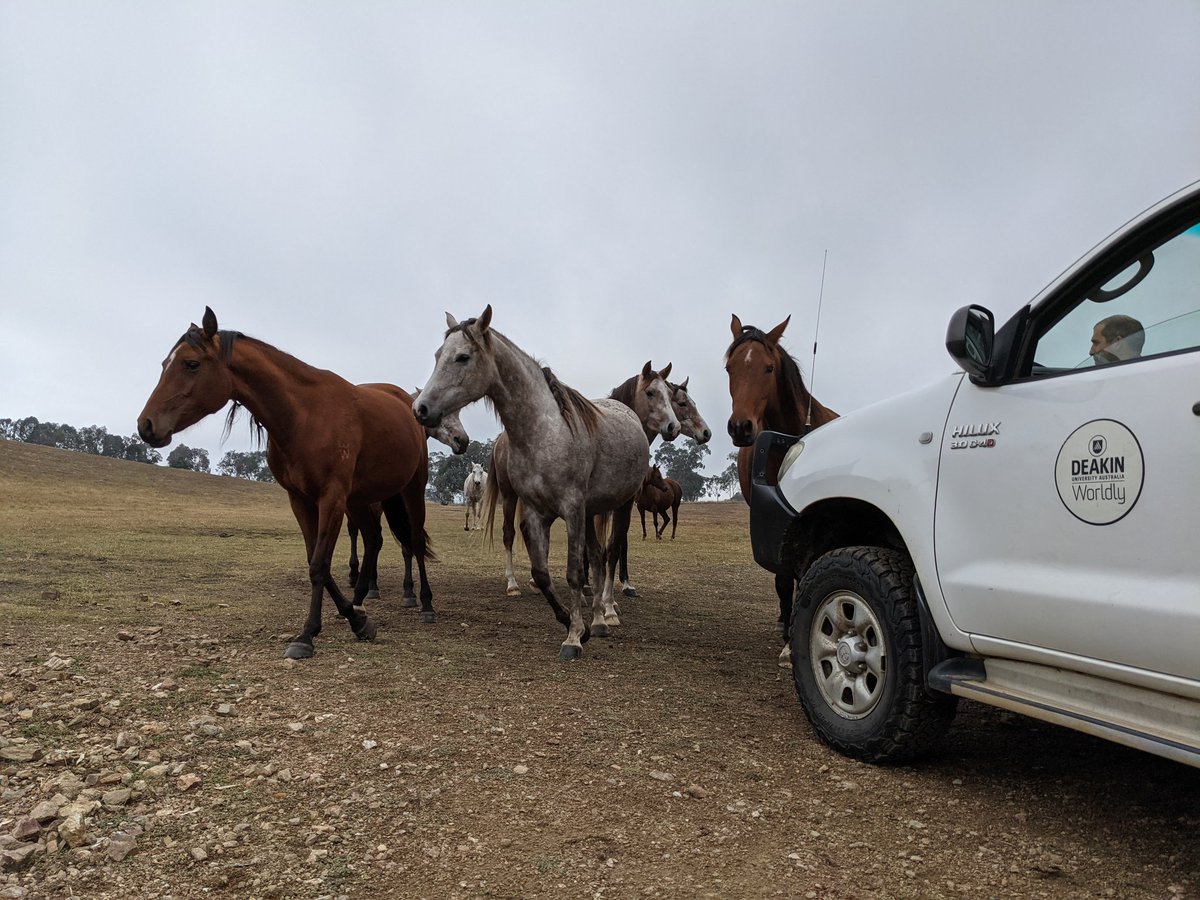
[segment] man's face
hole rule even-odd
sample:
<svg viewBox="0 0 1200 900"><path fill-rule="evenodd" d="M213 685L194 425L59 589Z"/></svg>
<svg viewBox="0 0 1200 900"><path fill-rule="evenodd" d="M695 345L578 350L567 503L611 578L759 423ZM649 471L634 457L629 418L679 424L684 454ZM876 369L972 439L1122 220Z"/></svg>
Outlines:
<svg viewBox="0 0 1200 900"><path fill-rule="evenodd" d="M1109 345L1108 341L1102 334L1102 327L1098 324L1094 329L1091 341L1090 355L1094 357L1106 350Z"/></svg>

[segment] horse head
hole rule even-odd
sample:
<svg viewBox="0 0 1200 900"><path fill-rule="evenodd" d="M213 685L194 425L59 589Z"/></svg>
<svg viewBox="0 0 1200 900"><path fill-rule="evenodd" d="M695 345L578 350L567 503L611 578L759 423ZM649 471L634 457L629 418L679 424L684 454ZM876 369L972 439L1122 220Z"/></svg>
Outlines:
<svg viewBox="0 0 1200 900"><path fill-rule="evenodd" d="M729 388L732 401L732 413L728 422L728 431L735 446L743 447L752 445L763 428L763 421L768 408L779 409L780 380L784 370L784 353L778 342L790 320L790 316L766 334L753 326L743 326L736 313L732 318L731 326L733 341L725 354L725 366L729 379Z"/></svg>
<svg viewBox="0 0 1200 900"><path fill-rule="evenodd" d="M687 389L690 378L685 380L680 384L668 383L668 387L682 434L693 439L697 444L705 444L711 439L712 433L709 427L699 413L695 403L690 396Z"/></svg>
<svg viewBox="0 0 1200 900"><path fill-rule="evenodd" d="M672 367L670 363L660 371L654 371L651 361L647 361L637 379L633 394L633 409L649 433L658 434L666 441L671 442L680 434L681 428L680 423L674 412L669 388L666 379Z"/></svg>
<svg viewBox="0 0 1200 900"><path fill-rule="evenodd" d="M469 449L470 439L462 425L457 411L443 416L437 427L425 427L427 437L432 438L449 447L454 455L461 455ZM421 388L414 388L411 395L415 404L421 393Z"/></svg>
<svg viewBox="0 0 1200 900"><path fill-rule="evenodd" d="M167 446L176 432L183 430L222 408L233 396L233 378L228 365L234 335L230 332L219 332L215 315L207 306L200 326L193 324L175 344L162 364L162 371L157 385L139 416L137 426L139 436L148 445L158 448Z"/></svg>
<svg viewBox="0 0 1200 900"><path fill-rule="evenodd" d="M666 484L659 466L656 465L649 468L646 476L643 482L643 487L652 487L661 490L666 490Z"/></svg>
<svg viewBox="0 0 1200 900"><path fill-rule="evenodd" d="M483 397L490 386L499 379L492 347L490 327L492 310L490 303L480 316L460 323L449 313L445 314L448 328L442 345L435 353L435 365L433 373L414 401L413 410L418 422L428 428L436 428L444 417Z"/></svg>

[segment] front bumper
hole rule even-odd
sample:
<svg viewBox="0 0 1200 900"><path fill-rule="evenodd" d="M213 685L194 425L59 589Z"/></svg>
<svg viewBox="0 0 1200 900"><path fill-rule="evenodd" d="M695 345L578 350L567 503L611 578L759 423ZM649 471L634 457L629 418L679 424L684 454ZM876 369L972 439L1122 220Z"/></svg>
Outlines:
<svg viewBox="0 0 1200 900"><path fill-rule="evenodd" d="M751 543L755 562L775 574L792 574L792 562L785 554L785 540L788 529L798 515L784 497L777 484L779 466L786 451L799 440L799 436L763 431L755 441L751 475L750 518Z"/></svg>

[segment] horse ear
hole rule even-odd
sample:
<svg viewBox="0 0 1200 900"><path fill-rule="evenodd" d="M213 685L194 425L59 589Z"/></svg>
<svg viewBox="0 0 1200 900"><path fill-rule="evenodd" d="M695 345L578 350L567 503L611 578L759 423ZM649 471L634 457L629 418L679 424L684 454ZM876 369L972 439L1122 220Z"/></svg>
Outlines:
<svg viewBox="0 0 1200 900"><path fill-rule="evenodd" d="M672 368L673 363L668 363L664 369L659 372L659 375L665 382Z"/></svg>
<svg viewBox="0 0 1200 900"><path fill-rule="evenodd" d="M644 381L648 382L653 379L655 373L652 367L652 360L647 360L643 367L640 378Z"/></svg>
<svg viewBox="0 0 1200 900"><path fill-rule="evenodd" d="M446 316L447 327L450 329L454 329L458 327L458 323L451 313L447 311Z"/></svg>
<svg viewBox="0 0 1200 900"><path fill-rule="evenodd" d="M735 339L740 338L743 332L743 327L740 318L735 314L732 315L731 328L732 334Z"/></svg>
<svg viewBox="0 0 1200 900"><path fill-rule="evenodd" d="M481 334L485 333L489 328L492 315L492 308L490 304L488 304L484 311L479 317L477 321L477 325Z"/></svg>
<svg viewBox="0 0 1200 900"><path fill-rule="evenodd" d="M687 391L688 384L690 380L690 376L682 382L679 386L680 389L686 393Z"/></svg>
<svg viewBox="0 0 1200 900"><path fill-rule="evenodd" d="M217 319L211 308L206 306L205 312L202 321L205 337L211 340L216 334L218 330Z"/></svg>
<svg viewBox="0 0 1200 900"><path fill-rule="evenodd" d="M768 340L772 343L777 343L779 339L782 335L790 320L790 315L767 334Z"/></svg>

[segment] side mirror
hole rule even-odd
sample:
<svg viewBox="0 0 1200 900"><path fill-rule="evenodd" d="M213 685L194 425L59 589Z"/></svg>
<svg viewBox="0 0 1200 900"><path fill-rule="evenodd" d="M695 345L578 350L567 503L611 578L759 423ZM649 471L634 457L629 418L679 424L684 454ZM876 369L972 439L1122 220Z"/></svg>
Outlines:
<svg viewBox="0 0 1200 900"><path fill-rule="evenodd" d="M971 304L956 311L951 318L947 329L946 346L949 353L959 366L967 372L973 380L986 382L992 363L994 336L994 316L987 308Z"/></svg>

